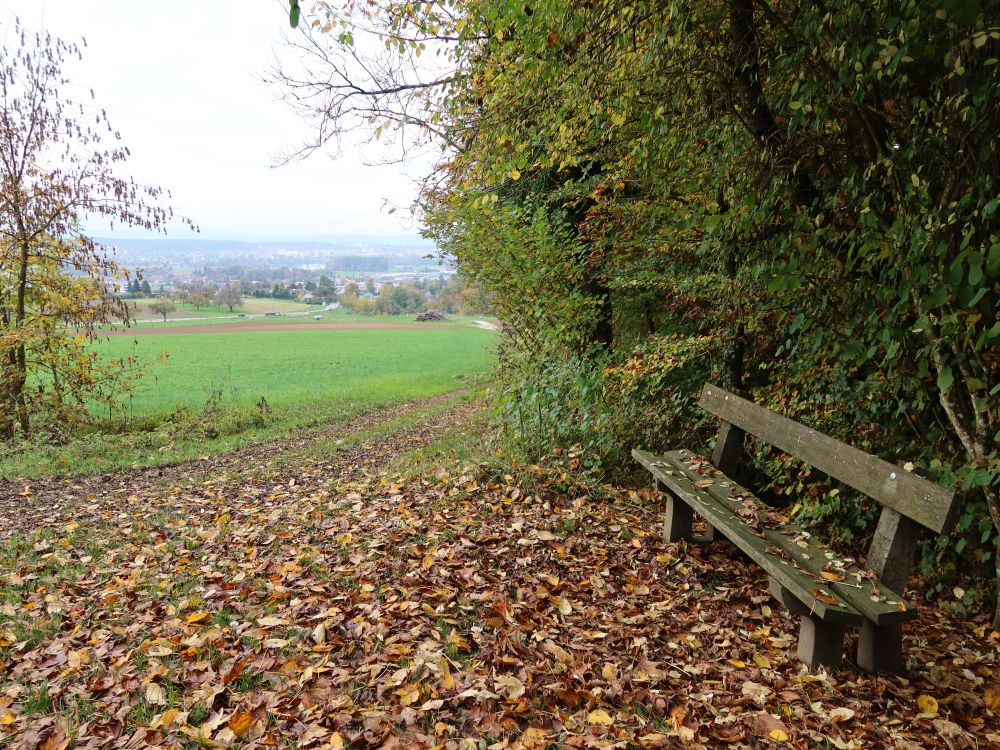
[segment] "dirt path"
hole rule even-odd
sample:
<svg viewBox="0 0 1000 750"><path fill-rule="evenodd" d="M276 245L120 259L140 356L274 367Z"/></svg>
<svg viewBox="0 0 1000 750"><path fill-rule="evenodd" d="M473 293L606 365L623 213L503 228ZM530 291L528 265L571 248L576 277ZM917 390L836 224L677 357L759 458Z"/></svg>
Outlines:
<svg viewBox="0 0 1000 750"><path fill-rule="evenodd" d="M367 322L328 323L316 322L302 322L300 323L234 323L218 324L166 326L158 328L136 328L102 331L101 335L118 336L143 336L248 332L279 332L313 330L421 330L467 328L467 325L445 324L438 323L430 324L413 323Z"/></svg>
<svg viewBox="0 0 1000 750"><path fill-rule="evenodd" d="M316 444L348 437L359 432L369 431L396 419L455 397L462 391L455 391L362 414L352 420L212 457L176 464L81 477L56 477L25 481L0 481L0 541L16 532L23 532L54 523L77 521L112 497L124 511L133 502L148 502L148 494L168 494L173 486L210 482L220 491L230 486L238 488L251 477L281 484L294 479L299 485L306 476L323 485L376 470L400 455L428 444L436 438L464 424L478 407L476 403L466 401L412 427L337 449L328 456L296 458L293 470L285 459L289 454Z"/></svg>

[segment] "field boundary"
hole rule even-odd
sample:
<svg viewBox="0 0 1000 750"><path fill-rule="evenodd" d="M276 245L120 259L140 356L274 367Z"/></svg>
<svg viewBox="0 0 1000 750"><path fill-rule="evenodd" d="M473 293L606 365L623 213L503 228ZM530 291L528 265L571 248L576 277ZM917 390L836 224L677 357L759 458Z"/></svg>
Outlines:
<svg viewBox="0 0 1000 750"><path fill-rule="evenodd" d="M113 329L101 331L101 335L114 336L141 336L255 332L283 332L313 330L439 330L466 328L470 325L441 323L363 322L355 322L247 323L233 323L190 325L174 325L166 324L158 328L129 328Z"/></svg>

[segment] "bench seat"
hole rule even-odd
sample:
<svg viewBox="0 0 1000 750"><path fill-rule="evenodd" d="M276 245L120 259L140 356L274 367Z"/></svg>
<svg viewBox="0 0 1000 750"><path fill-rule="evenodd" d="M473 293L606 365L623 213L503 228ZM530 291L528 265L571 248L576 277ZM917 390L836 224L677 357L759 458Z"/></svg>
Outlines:
<svg viewBox="0 0 1000 750"><path fill-rule="evenodd" d="M770 592L801 620L797 655L810 666L838 666L842 659L845 627L861 627L857 665L868 671L899 671L903 669L902 624L918 617L916 608L892 588L903 586L911 564L920 525L942 533L953 523L954 495L927 481L707 383L700 405L720 418L721 426L712 459L679 449L661 454L635 449L631 455L653 475L657 488L666 494L665 542L691 539L694 512L706 519L712 536L718 530L767 573ZM805 461L884 504L864 568L834 552L766 504L735 480L748 460L743 438L751 434Z"/></svg>

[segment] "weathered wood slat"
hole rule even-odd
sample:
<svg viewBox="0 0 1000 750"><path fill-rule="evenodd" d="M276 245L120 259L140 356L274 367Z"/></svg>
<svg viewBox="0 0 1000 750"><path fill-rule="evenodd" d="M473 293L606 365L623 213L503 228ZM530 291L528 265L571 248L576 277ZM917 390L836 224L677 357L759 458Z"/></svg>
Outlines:
<svg viewBox="0 0 1000 750"><path fill-rule="evenodd" d="M868 578L868 574L857 566L829 567L837 556L831 557L830 550L821 546L810 538L803 538L803 530L793 524L783 524L780 528L762 530L764 537L787 554L801 568L816 577L817 583L826 586L839 598L849 603L867 618L881 627L917 619L917 610L882 582ZM715 499L738 515L740 502L734 495L753 495L726 476L718 476L714 484L701 488ZM709 479L689 466L694 454L682 450L669 452L662 456L693 482ZM843 582L823 579L823 570L832 570L844 576ZM766 506L754 497L754 502L766 512Z"/></svg>
<svg viewBox="0 0 1000 750"><path fill-rule="evenodd" d="M708 493L695 486L680 468L646 451L633 450L631 455L653 474L656 480L666 486L683 501L689 504L713 526L740 548L757 564L807 606L810 612L828 622L849 625L858 625L866 619L855 608L839 599L835 605L818 600L813 592L817 590L836 599L829 588L817 582L814 577L769 551L771 543L754 533L739 517Z"/></svg>
<svg viewBox="0 0 1000 750"><path fill-rule="evenodd" d="M699 403L705 410L799 459L938 533L946 532L954 520L955 510L954 493L901 468L768 410L714 385L706 384Z"/></svg>

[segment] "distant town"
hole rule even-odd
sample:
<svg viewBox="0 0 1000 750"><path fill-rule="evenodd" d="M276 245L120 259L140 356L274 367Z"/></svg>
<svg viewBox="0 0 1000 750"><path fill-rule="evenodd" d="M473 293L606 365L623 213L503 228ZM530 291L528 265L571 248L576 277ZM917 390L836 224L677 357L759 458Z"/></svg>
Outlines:
<svg viewBox="0 0 1000 750"><path fill-rule="evenodd" d="M434 308L448 313L468 310L471 298L452 266L437 253L433 245L418 238L374 237L352 237L305 241L243 241L97 238L119 265L128 271L128 279L106 279L110 291L119 296L137 298L163 298L191 304L198 308L210 305L227 305L244 297L281 299L377 314L400 314Z"/></svg>

